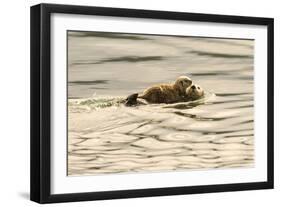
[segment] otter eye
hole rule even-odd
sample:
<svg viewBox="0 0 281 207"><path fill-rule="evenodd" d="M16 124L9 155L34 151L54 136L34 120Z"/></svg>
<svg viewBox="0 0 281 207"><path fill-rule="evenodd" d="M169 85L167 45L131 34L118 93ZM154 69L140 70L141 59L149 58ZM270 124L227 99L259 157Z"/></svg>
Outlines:
<svg viewBox="0 0 281 207"><path fill-rule="evenodd" d="M196 88L200 89L200 87L198 87Z"/></svg>

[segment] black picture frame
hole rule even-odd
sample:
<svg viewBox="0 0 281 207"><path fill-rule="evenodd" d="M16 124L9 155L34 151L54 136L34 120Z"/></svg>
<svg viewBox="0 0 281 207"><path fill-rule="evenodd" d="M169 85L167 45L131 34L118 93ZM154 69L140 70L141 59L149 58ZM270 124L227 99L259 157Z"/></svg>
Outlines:
<svg viewBox="0 0 281 207"><path fill-rule="evenodd" d="M205 14L201 14L176 12L111 8L82 6L47 4L40 4L31 7L31 60L31 144L30 161L31 159L30 188L30 200L40 203L47 203L96 200L156 196L203 193L265 189L272 189L274 185L274 149L273 144L274 124L274 72L273 68L274 36L274 19L268 18ZM267 76L267 105L267 172L267 182L256 182L229 184L177 187L113 191L97 192L91 192L67 194L51 194L51 179L50 175L51 165L50 155L51 145L50 141L51 119L50 109L51 105L51 97L50 82L51 78L50 61L50 34L51 30L50 15L53 13L59 13L91 15L156 19L204 22L229 23L267 26L267 46Z"/></svg>

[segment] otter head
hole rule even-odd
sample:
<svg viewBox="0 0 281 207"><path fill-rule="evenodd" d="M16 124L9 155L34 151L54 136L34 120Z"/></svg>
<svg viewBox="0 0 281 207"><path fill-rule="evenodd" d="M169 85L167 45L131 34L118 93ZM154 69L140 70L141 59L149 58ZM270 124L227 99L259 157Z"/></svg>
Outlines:
<svg viewBox="0 0 281 207"><path fill-rule="evenodd" d="M184 94L187 88L191 86L192 82L192 81L189 77L185 76L182 76L178 77L174 85L176 85L174 86L180 90L180 93Z"/></svg>
<svg viewBox="0 0 281 207"><path fill-rule="evenodd" d="M204 92L203 88L196 84L192 84L191 86L186 89L186 95L189 99L194 100L198 99L204 96Z"/></svg>

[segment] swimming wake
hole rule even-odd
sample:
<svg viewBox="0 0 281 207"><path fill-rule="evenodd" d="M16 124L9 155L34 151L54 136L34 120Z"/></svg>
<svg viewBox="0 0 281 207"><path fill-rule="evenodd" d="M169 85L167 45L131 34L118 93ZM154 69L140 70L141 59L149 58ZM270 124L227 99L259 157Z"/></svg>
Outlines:
<svg viewBox="0 0 281 207"><path fill-rule="evenodd" d="M104 108L113 107L117 108L118 107L128 107L124 105L124 97L91 97L93 98L83 99L69 99L68 102L69 110L72 112L80 112L85 111L100 110ZM192 108L198 105L204 104L207 102L211 101L215 96L215 94L207 91L203 97L197 100L185 102L181 102L172 104L148 104L149 106L154 107L168 108L183 109ZM133 106L136 107L141 107L144 105L140 105L138 106Z"/></svg>

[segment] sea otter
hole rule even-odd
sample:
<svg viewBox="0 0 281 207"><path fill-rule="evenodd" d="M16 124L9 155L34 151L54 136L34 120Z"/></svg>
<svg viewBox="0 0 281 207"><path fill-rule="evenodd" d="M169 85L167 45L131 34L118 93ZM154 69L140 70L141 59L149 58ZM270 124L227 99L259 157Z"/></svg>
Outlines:
<svg viewBox="0 0 281 207"><path fill-rule="evenodd" d="M127 97L125 104L128 105L135 105L139 102L137 102L138 98L143 100L148 103L166 103L166 104L179 102L183 101L183 97L184 97L186 93L186 89L192 85L192 81L189 77L185 76L181 76L177 78L177 80L172 84L161 84L153 86L148 88L141 94L133 94Z"/></svg>
<svg viewBox="0 0 281 207"><path fill-rule="evenodd" d="M183 96L185 102L186 101L191 101L199 99L203 97L204 96L204 92L203 88L196 84L193 84L187 88L186 91L185 96Z"/></svg>
<svg viewBox="0 0 281 207"><path fill-rule="evenodd" d="M204 89L197 84L192 84L188 87L187 87L184 94L179 96L177 101L171 102L156 102L159 103L168 103L185 102L197 100L203 97L204 97L205 94ZM123 103L125 103L126 106L141 105L147 104L152 102L146 101L148 100L141 98L143 97L138 95L138 92L127 97ZM149 88L150 89L154 87ZM161 84L160 86L162 86ZM159 98L158 100L160 100Z"/></svg>

